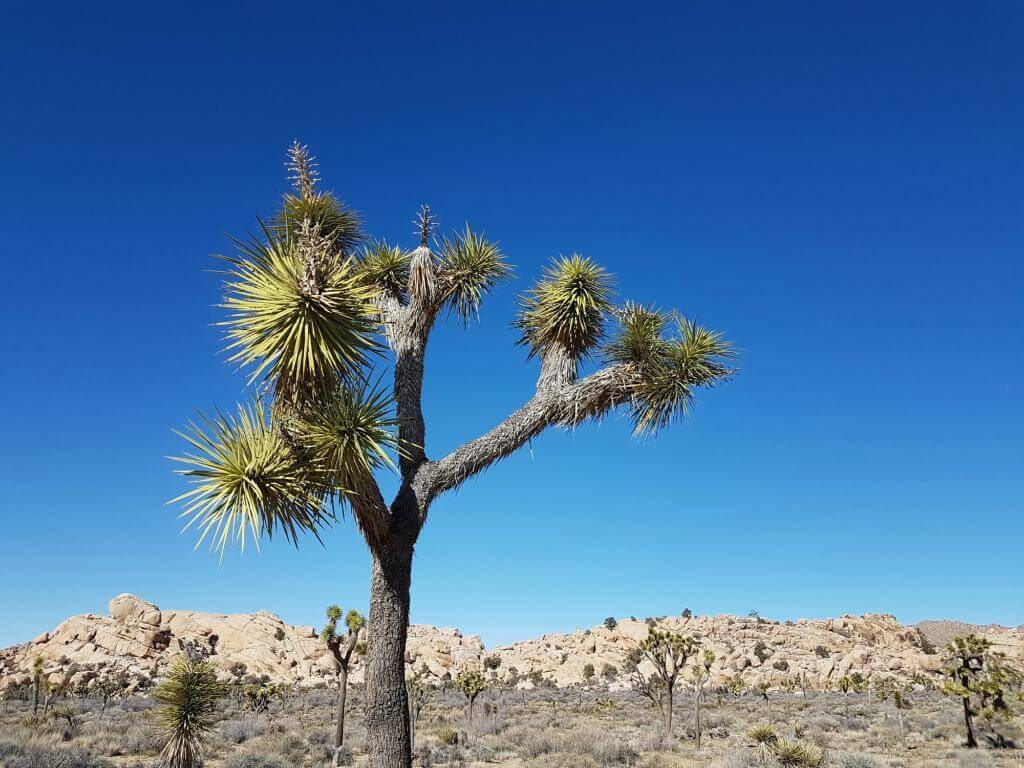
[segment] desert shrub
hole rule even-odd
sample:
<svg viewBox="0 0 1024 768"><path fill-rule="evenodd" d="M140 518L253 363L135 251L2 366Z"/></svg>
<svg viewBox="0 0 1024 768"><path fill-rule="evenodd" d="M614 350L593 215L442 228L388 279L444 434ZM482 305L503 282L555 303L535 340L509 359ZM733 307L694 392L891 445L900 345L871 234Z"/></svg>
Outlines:
<svg viewBox="0 0 1024 768"><path fill-rule="evenodd" d="M113 768L113 763L81 748L50 748L35 744L31 744L24 747L18 752L5 756L3 764L3 768Z"/></svg>
<svg viewBox="0 0 1024 768"><path fill-rule="evenodd" d="M25 750L23 746L13 741L0 741L0 759L4 759L10 756L15 756L23 754Z"/></svg>
<svg viewBox="0 0 1024 768"><path fill-rule="evenodd" d="M338 765L343 766L351 766L354 764L355 758L352 747L344 744L337 749L338 759ZM333 757L334 749L330 748L326 757Z"/></svg>
<svg viewBox="0 0 1024 768"><path fill-rule="evenodd" d="M251 739L264 734L268 731L268 727L264 722L249 719L241 720L226 720L221 723L218 729L220 736L226 741L233 744L241 744Z"/></svg>
<svg viewBox="0 0 1024 768"><path fill-rule="evenodd" d="M457 744L459 739L457 731L449 727L442 727L437 733L437 738L442 745L448 746Z"/></svg>
<svg viewBox="0 0 1024 768"><path fill-rule="evenodd" d="M820 658L828 658L830 654L828 648L825 646L820 644L815 647L814 651L816 655Z"/></svg>
<svg viewBox="0 0 1024 768"><path fill-rule="evenodd" d="M785 672L789 670L789 663L785 660L778 660L772 663L772 667L776 670Z"/></svg>
<svg viewBox="0 0 1024 768"><path fill-rule="evenodd" d="M768 657L770 653L766 644L763 641L759 640L755 643L753 650L754 655L763 663Z"/></svg>
<svg viewBox="0 0 1024 768"><path fill-rule="evenodd" d="M600 764L588 755L582 754L574 754L563 752L558 752L546 756L540 759L534 759L525 764L524 768L600 768Z"/></svg>
<svg viewBox="0 0 1024 768"><path fill-rule="evenodd" d="M521 757L532 758L538 757L555 751L556 746L550 734L539 730L522 726L516 726L505 731L504 735L507 741L512 744Z"/></svg>
<svg viewBox="0 0 1024 768"><path fill-rule="evenodd" d="M869 755L853 753L849 753L839 756L837 763L841 768L885 768L885 764L878 759Z"/></svg>
<svg viewBox="0 0 1024 768"><path fill-rule="evenodd" d="M636 768L685 768L685 763L680 757L670 752L651 752L642 756L636 763Z"/></svg>
<svg viewBox="0 0 1024 768"><path fill-rule="evenodd" d="M148 728L144 728L138 725L127 728L122 736L117 740L117 754L126 755L158 755L163 745L163 741L159 734Z"/></svg>
<svg viewBox="0 0 1024 768"><path fill-rule="evenodd" d="M275 758L259 754L251 753L236 753L228 758L225 762L225 768L289 768L286 764Z"/></svg>
<svg viewBox="0 0 1024 768"><path fill-rule="evenodd" d="M710 768L763 768L763 762L750 750L737 749L727 752L723 755L712 762Z"/></svg>

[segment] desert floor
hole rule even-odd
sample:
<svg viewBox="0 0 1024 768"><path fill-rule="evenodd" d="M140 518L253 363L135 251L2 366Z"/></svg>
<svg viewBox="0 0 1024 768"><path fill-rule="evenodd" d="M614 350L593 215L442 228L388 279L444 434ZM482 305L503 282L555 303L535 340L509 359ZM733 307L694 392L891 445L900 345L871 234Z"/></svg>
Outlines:
<svg viewBox="0 0 1024 768"><path fill-rule="evenodd" d="M963 749L963 729L957 702L933 692L914 694L911 709L903 713L903 737L894 707L868 694L851 694L847 718L841 693L773 693L768 704L756 694L708 698L703 710L703 745L698 752L693 736L694 711L691 698L683 694L677 704L674 739L661 741L656 713L645 700L629 693L535 690L485 693L476 703L473 721L467 719L462 697L455 691L434 691L418 721L415 766L498 766L570 768L633 766L640 768L760 768L780 765L774 757L761 754L747 734L753 726L770 722L782 739L814 744L824 749L824 766L851 768L1024 766L1024 749L986 746L973 750ZM151 700L140 695L113 701L104 712L99 700L72 698L53 702L50 711L58 716L31 720L32 701L16 700L0 703L0 759L4 768L81 768L157 766L160 741ZM255 715L237 695L222 700L205 765L226 768L282 768L326 765L329 761L335 701L332 690L286 693L270 702L269 710ZM360 689L351 690L344 763L358 766L366 763ZM1024 735L1017 723L1002 724L1001 733L1021 746ZM70 719L58 717L70 705L78 713Z"/></svg>

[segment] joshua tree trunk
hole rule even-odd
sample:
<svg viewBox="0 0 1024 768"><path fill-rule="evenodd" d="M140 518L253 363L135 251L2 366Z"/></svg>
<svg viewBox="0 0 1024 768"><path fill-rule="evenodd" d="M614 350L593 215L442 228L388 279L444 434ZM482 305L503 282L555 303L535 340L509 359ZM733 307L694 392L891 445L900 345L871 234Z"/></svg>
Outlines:
<svg viewBox="0 0 1024 768"><path fill-rule="evenodd" d="M467 713L469 721L472 721L473 717L475 697L468 697L468 709Z"/></svg>
<svg viewBox="0 0 1024 768"><path fill-rule="evenodd" d="M673 717L673 693L672 686L666 686L665 703L665 729L667 738L672 739Z"/></svg>
<svg viewBox="0 0 1024 768"><path fill-rule="evenodd" d="M405 655L409 611L411 572L413 549L418 529L418 514L414 503L407 502L403 510L398 501L392 511L391 528L383 541L374 549L372 569L365 695L367 746L370 768L411 768L411 738L409 701L404 677Z"/></svg>
<svg viewBox="0 0 1024 768"><path fill-rule="evenodd" d="M967 741L966 746L969 748L976 748L978 745L975 735L973 725L973 719L968 696L962 698L965 724L967 735Z"/></svg>
<svg viewBox="0 0 1024 768"><path fill-rule="evenodd" d="M34 695L33 714L37 714L39 706L41 678L37 675L34 682Z"/></svg>
<svg viewBox="0 0 1024 768"><path fill-rule="evenodd" d="M701 699L702 689L699 688L695 698L695 725L696 747L698 751L701 749L701 705Z"/></svg>
<svg viewBox="0 0 1024 768"><path fill-rule="evenodd" d="M340 764L340 749L344 741L344 730L346 707L348 678L349 672L347 665L342 665L338 676L339 688L339 693L337 706L336 727L334 742L334 749L333 764L334 768L338 768Z"/></svg>

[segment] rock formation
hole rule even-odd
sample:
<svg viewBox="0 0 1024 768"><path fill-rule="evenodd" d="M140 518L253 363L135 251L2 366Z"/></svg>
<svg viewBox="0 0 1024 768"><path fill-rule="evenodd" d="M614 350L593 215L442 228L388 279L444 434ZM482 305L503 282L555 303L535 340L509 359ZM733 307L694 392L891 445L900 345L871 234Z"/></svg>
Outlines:
<svg viewBox="0 0 1024 768"><path fill-rule="evenodd" d="M87 614L71 618L26 644L0 651L0 690L30 683L32 664L37 657L43 659L46 683L86 688L105 678L117 677L134 689L148 685L172 658L190 647L208 656L225 680L252 677L309 687L333 683L337 665L312 626L292 626L264 610L253 614L222 614L167 610L132 595L121 594L109 603L109 616ZM951 634L975 631L988 637L999 649L1024 668L1024 630L991 626L979 627L951 622L925 622L918 626L903 626L891 614L783 623L731 616L664 617L654 622L660 627L693 636L715 653L710 685L720 685L739 677L747 686L797 684L810 688L823 688L857 672L868 680L891 676L907 683L934 678L942 666L941 648ZM494 677L529 688L531 673L560 687L584 684L588 665L593 668L594 683L626 688L626 655L648 631L647 621L626 619L615 626L548 635L486 651L478 636L464 636L456 629L414 624L409 631L408 656L413 667L425 666L433 679L453 677L462 669L480 666L485 655L495 655L501 660ZM357 662L351 679L358 684L362 678L362 669Z"/></svg>

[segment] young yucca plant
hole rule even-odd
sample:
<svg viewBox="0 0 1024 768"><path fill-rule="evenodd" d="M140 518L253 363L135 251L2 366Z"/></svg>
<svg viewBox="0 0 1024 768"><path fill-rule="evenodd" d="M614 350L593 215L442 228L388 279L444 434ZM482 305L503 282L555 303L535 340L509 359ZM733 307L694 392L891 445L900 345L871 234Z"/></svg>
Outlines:
<svg viewBox="0 0 1024 768"><path fill-rule="evenodd" d="M798 766L802 768L817 768L824 763L824 754L823 750L813 745L801 742L791 742L779 739L774 745L772 751L777 762L781 766Z"/></svg>
<svg viewBox="0 0 1024 768"><path fill-rule="evenodd" d="M214 667L208 662L183 655L175 661L166 677L154 692L153 697L158 704L155 713L164 741L160 758L171 768L192 768L199 765L211 731L218 700L224 693L222 685L218 681Z"/></svg>

